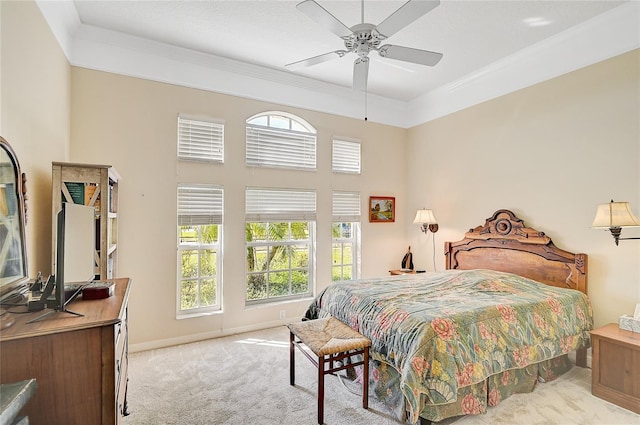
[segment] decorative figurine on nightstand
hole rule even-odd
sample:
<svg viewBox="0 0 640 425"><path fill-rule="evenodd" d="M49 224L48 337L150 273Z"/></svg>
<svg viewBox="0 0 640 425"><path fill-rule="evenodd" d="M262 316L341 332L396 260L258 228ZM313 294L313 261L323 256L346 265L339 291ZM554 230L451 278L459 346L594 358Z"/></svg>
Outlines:
<svg viewBox="0 0 640 425"><path fill-rule="evenodd" d="M404 270L408 269L412 270L414 269L414 265L412 259L411 247L409 245L407 253L404 256L402 260L401 267Z"/></svg>

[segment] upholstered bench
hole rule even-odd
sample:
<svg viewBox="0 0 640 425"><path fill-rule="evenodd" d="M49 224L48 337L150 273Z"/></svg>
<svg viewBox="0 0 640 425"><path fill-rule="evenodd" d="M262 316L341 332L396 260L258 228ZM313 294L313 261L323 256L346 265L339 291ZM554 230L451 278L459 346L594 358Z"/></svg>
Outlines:
<svg viewBox="0 0 640 425"><path fill-rule="evenodd" d="M290 331L290 384L295 386L295 345L318 369L318 423L323 425L324 411L324 376L341 370L363 365L362 383L363 389L362 405L364 409L368 409L369 354L370 340L337 319L331 317L294 323L287 325ZM363 355L363 359L352 363L344 360L354 355ZM306 346L316 355L317 359L312 356L302 345Z"/></svg>

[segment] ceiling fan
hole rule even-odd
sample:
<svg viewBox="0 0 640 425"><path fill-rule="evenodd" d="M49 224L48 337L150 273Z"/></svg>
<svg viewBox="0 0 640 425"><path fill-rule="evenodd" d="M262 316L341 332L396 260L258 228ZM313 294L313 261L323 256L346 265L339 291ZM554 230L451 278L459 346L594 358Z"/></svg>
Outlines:
<svg viewBox="0 0 640 425"><path fill-rule="evenodd" d="M294 70L318 64L338 57L342 57L348 53L355 53L359 56L354 61L353 88L362 91L366 91L367 87L369 64L369 51L376 51L381 57L399 60L429 66L434 66L441 60L443 54L419 49L387 44L381 46L382 42L439 5L440 0L409 0L377 26L369 23L364 23L364 0L362 0L361 15L361 23L349 28L320 5L314 0L306 0L296 5L296 8L342 39L346 50L338 50L285 65L289 69Z"/></svg>

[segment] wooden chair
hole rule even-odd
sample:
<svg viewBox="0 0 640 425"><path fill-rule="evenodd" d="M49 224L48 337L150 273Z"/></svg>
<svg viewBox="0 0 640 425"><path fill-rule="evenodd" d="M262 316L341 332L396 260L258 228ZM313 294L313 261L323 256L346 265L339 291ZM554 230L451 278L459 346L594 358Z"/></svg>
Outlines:
<svg viewBox="0 0 640 425"><path fill-rule="evenodd" d="M295 345L318 369L318 424L324 424L324 376L341 370L363 365L362 383L363 389L362 405L364 409L368 408L369 354L370 340L333 317L299 322L287 325L290 331L290 385L295 385ZM354 355L363 355L363 359L352 363L343 361ZM303 345L307 347L316 355L317 359L304 349Z"/></svg>

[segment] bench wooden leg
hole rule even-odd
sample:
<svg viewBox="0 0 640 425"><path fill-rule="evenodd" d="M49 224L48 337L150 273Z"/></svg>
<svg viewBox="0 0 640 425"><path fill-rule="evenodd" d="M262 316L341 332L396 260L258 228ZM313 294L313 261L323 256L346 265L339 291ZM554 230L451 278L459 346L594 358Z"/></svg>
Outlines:
<svg viewBox="0 0 640 425"><path fill-rule="evenodd" d="M290 333L290 385L294 386L295 384L295 347L294 340L295 336L291 331Z"/></svg>
<svg viewBox="0 0 640 425"><path fill-rule="evenodd" d="M325 365L325 356L319 356L318 359L318 424L322 425L324 422L324 387Z"/></svg>
<svg viewBox="0 0 640 425"><path fill-rule="evenodd" d="M369 348L365 347L364 351L363 378L363 399L362 401L364 409L368 409L368 397L369 375Z"/></svg>

